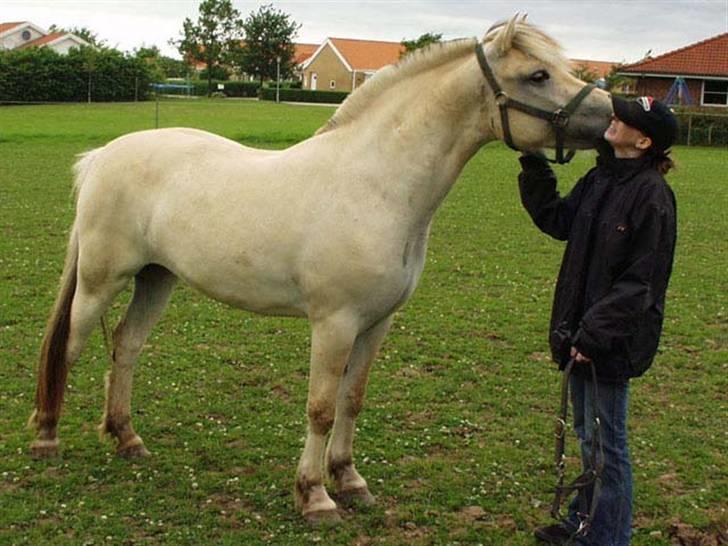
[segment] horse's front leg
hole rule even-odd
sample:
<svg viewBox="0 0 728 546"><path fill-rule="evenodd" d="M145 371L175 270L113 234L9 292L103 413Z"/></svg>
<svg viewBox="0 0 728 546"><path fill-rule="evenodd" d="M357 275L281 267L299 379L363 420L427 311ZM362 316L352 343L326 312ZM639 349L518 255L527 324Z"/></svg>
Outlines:
<svg viewBox="0 0 728 546"><path fill-rule="evenodd" d="M355 427L355 421L363 406L370 367L391 325L393 317L389 316L357 337L348 362L339 388L335 421L326 454L326 469L335 486L337 500L343 504L348 505L358 502L369 505L375 502L364 479L355 468L353 460L353 442Z"/></svg>
<svg viewBox="0 0 728 546"><path fill-rule="evenodd" d="M336 407L336 399L342 374L349 357L357 333L355 320L348 316L336 316L324 320L315 322L312 327L311 363L307 409L308 419L308 430L303 453L298 468L295 487L296 506L310 523L335 523L340 521L336 504L329 496L323 483L323 459L327 436L334 422Z"/></svg>

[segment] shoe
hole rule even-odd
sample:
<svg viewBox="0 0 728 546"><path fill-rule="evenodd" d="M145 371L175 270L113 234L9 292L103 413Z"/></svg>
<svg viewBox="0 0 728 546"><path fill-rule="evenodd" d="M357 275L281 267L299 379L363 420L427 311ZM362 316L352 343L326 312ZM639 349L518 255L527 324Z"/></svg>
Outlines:
<svg viewBox="0 0 728 546"><path fill-rule="evenodd" d="M569 540L574 532L572 528L569 524L563 522L561 523L554 524L535 529L534 534L536 538L546 543L558 545L566 544Z"/></svg>

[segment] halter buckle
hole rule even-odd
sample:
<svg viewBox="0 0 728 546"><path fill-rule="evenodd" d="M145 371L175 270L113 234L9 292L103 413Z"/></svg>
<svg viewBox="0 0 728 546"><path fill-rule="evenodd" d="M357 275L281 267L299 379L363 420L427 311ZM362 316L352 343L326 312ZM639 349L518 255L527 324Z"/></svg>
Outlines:
<svg viewBox="0 0 728 546"><path fill-rule="evenodd" d="M496 104L500 106L504 106L508 103L509 99L509 97L506 93L502 91L498 91L495 95L495 100Z"/></svg>
<svg viewBox="0 0 728 546"><path fill-rule="evenodd" d="M553 112L551 119L551 124L557 128L563 129L568 125L569 121L569 113L561 108Z"/></svg>

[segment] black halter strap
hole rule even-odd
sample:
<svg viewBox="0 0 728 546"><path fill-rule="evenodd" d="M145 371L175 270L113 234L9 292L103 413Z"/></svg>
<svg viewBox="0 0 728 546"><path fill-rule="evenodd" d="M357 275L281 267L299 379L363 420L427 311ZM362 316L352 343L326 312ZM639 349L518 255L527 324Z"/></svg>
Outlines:
<svg viewBox="0 0 728 546"><path fill-rule="evenodd" d="M564 147L566 132L570 117L576 110L579 105L596 86L592 84L585 85L571 100L567 105L552 112L529 105L514 99L507 95L500 87L486 59L483 45L479 43L476 47L476 54L479 64L484 75L494 93L496 103L499 107L504 141L511 148L517 151L521 151L514 144L510 129L508 114L508 109L513 108L532 116L548 121L554 129L556 138L556 156L554 160L546 158L551 162L562 164L567 163L573 158L575 151L571 150L564 156Z"/></svg>

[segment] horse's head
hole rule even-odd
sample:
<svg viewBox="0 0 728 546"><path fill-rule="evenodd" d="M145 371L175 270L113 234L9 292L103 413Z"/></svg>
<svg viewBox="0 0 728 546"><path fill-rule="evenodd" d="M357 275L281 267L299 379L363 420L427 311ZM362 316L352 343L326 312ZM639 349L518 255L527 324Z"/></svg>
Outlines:
<svg viewBox="0 0 728 546"><path fill-rule="evenodd" d="M543 32L516 16L506 23L496 25L487 32L478 53L480 64L491 89L486 94L496 102L490 121L492 129L512 147L522 150L537 150L544 147L556 147L558 157L562 147L577 149L593 148L609 124L612 108L610 95L602 90L589 87L571 74L568 60L564 57L558 44Z"/></svg>

